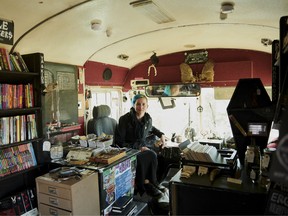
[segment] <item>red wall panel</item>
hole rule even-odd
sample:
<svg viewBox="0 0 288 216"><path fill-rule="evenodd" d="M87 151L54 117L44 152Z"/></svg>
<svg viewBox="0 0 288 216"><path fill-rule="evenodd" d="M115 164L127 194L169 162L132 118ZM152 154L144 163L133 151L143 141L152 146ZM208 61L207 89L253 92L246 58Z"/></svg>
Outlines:
<svg viewBox="0 0 288 216"><path fill-rule="evenodd" d="M152 68L148 77L148 69L151 64L150 60L145 61L137 65L131 69L124 68L90 61L85 64L85 81L87 85L123 86L125 91L126 90L130 89L130 80L142 78L149 79L150 83L162 83L181 82L181 74L179 65L185 61L185 54L190 52L180 52L162 56L158 56L159 62L157 66L157 76L154 76L154 70ZM214 83L203 83L203 86L235 86L239 78L261 78L264 85L271 85L272 73L272 59L271 54L257 51L232 49L208 49L208 57L213 60L215 64L214 69ZM113 73L111 80L107 81L103 80L102 73L106 67L110 67L112 69ZM190 66L194 74L195 73L201 73L204 64L191 64Z"/></svg>
<svg viewBox="0 0 288 216"><path fill-rule="evenodd" d="M125 78L129 70L126 68L105 64L97 62L87 61L84 66L85 68L85 85L104 86L122 86L124 83ZM104 80L103 77L103 72L106 68L110 68L112 71L112 76L110 80Z"/></svg>

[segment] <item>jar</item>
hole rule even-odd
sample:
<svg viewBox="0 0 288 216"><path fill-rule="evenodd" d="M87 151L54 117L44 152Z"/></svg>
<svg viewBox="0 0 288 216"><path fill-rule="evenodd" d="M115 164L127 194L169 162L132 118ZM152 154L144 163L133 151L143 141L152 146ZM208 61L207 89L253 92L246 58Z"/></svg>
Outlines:
<svg viewBox="0 0 288 216"><path fill-rule="evenodd" d="M276 148L265 148L263 151L263 157L261 159L261 172L269 172L272 158L272 156L276 150Z"/></svg>
<svg viewBox="0 0 288 216"><path fill-rule="evenodd" d="M263 151L263 156L261 158L261 172L259 182L261 187L266 188L267 192L269 190L271 182L270 183L269 172L272 159L272 157L276 149L277 148L265 148Z"/></svg>
<svg viewBox="0 0 288 216"><path fill-rule="evenodd" d="M260 171L260 156L261 158L260 150L259 145L258 147L255 143L255 141L252 137L251 142L251 143L248 147L247 145L247 149L245 153L245 168L247 177L254 183L257 183L259 179Z"/></svg>
<svg viewBox="0 0 288 216"><path fill-rule="evenodd" d="M62 144L55 144L54 146L53 144L50 150L50 156L52 160L58 160L62 158L63 156L63 148Z"/></svg>

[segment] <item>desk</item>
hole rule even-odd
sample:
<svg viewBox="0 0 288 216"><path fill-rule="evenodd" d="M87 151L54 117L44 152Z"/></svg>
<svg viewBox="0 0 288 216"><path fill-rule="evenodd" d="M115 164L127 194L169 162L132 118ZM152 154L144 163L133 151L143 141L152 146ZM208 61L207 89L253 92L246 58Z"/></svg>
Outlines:
<svg viewBox="0 0 288 216"><path fill-rule="evenodd" d="M100 166L77 166L77 167L86 169L93 173L86 176L84 176L80 179L73 179L66 181L59 182L52 179L49 173L39 177L36 179L37 185L37 194L40 198L38 200L39 210L40 214L44 215L48 213L59 212L62 214L70 214L77 215L81 214L90 215L92 214L97 215L106 215L110 213L113 203L121 196L125 193L131 194L133 197L134 191L134 185L137 161L136 162L136 157L139 151L131 150L127 152L126 156L109 165L97 164ZM64 190L67 196L63 197L59 197L59 194L63 194L62 192L56 193L52 193L55 191L61 191ZM57 188L50 193L48 187ZM77 206L76 203L82 203L84 206ZM61 212L64 208L65 212Z"/></svg>
<svg viewBox="0 0 288 216"><path fill-rule="evenodd" d="M223 176L217 177L212 184L209 180L209 175L199 176L197 174L193 174L190 178L180 178L181 170L171 179L169 186L170 194L170 207L171 215L189 215L198 214L196 215L204 214L213 215L217 214L224 215L242 215L247 214L251 215L255 214L259 215L263 215L265 211L267 196L266 190L244 180L241 185L227 182L227 177Z"/></svg>

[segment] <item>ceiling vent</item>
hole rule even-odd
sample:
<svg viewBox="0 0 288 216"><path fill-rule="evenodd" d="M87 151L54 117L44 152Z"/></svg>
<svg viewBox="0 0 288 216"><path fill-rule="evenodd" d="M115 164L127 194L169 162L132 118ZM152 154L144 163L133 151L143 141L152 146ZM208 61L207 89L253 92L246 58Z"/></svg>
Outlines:
<svg viewBox="0 0 288 216"><path fill-rule="evenodd" d="M162 8L161 8L151 0L139 0L131 2L130 1L130 5L137 10L149 18L153 21L159 24L167 23L175 21L175 19L171 16Z"/></svg>

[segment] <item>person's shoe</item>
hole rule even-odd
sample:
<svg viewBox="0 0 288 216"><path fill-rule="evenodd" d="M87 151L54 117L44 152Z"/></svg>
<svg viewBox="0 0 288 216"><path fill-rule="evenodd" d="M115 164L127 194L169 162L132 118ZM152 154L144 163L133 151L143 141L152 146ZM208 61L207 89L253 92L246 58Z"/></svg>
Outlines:
<svg viewBox="0 0 288 216"><path fill-rule="evenodd" d="M160 197L162 194L163 193L152 184L150 183L146 184L144 184L145 190L147 194L148 195L152 197Z"/></svg>
<svg viewBox="0 0 288 216"><path fill-rule="evenodd" d="M158 201L157 199L158 203L169 203L169 191L167 191L163 193L162 194L158 199Z"/></svg>
<svg viewBox="0 0 288 216"><path fill-rule="evenodd" d="M155 187L159 190L164 193L164 192L169 191L167 190L169 189L164 186L160 184L154 184Z"/></svg>

